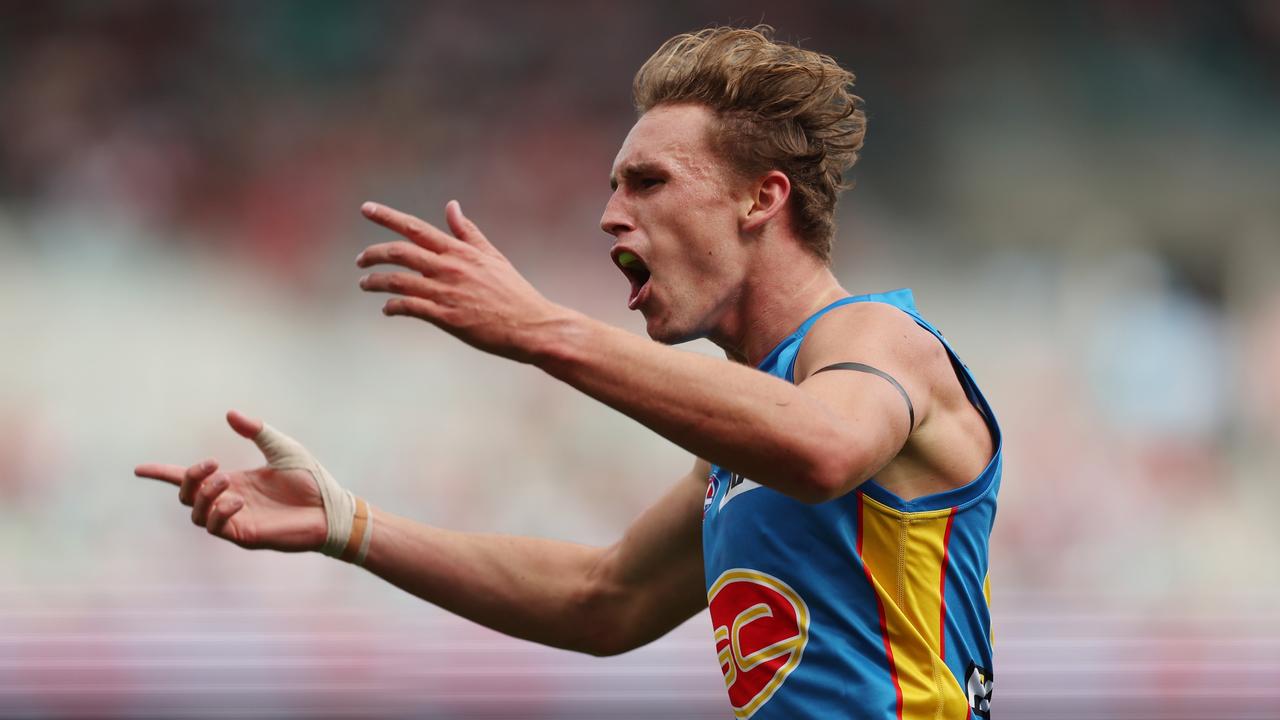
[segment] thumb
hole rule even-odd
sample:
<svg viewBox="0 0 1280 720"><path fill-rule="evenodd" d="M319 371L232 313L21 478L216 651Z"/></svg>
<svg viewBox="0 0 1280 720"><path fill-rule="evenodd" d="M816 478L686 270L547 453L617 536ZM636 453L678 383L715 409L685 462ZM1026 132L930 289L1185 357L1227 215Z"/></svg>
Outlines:
<svg viewBox="0 0 1280 720"><path fill-rule="evenodd" d="M470 244L482 247L490 247L489 243L481 231L470 219L463 215L460 204L457 200L450 200L446 206L446 219L449 227L453 234L459 239Z"/></svg>
<svg viewBox="0 0 1280 720"><path fill-rule="evenodd" d="M232 409L227 414L228 423L236 433L254 442L263 454L269 465L273 467L281 468L295 465L309 458L309 453L299 442L266 424L261 419L252 419Z"/></svg>
<svg viewBox="0 0 1280 720"><path fill-rule="evenodd" d="M227 422L236 433L247 439L251 440L262 430L264 423L258 419L252 419L235 410L231 410L226 415Z"/></svg>

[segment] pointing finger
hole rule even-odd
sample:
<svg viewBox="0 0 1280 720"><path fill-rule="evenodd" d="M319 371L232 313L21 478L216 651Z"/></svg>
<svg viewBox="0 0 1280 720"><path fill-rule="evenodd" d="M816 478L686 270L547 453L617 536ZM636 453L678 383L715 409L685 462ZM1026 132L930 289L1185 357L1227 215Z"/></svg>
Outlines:
<svg viewBox="0 0 1280 720"><path fill-rule="evenodd" d="M180 486L183 480L186 471L185 467L167 464L147 463L135 467L134 472L135 476L163 481Z"/></svg>
<svg viewBox="0 0 1280 720"><path fill-rule="evenodd" d="M361 206L362 214L368 219L401 235L418 245L434 252L445 252L458 241L430 224L414 216L377 203L367 202Z"/></svg>

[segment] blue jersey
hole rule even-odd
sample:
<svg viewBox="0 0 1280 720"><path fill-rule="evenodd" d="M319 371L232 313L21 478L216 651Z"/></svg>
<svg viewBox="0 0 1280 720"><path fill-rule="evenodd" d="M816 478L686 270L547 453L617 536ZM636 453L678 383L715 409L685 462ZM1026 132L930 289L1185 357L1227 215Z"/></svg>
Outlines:
<svg viewBox="0 0 1280 720"><path fill-rule="evenodd" d="M939 719L988 718L992 683L992 655L989 608L988 549L1001 475L1002 445L994 414L968 371L937 330L918 314L909 289L845 298L818 311L782 342L758 366L762 371L794 383L794 363L805 335L820 316L837 307L854 302L881 302L901 309L944 344L968 398L985 418L995 443L994 456L980 475L963 487L906 501L870 479L843 497L816 505L805 504L716 465L712 468L704 511L703 546L708 600L717 651L733 711L738 718L793 720L798 718Z"/></svg>

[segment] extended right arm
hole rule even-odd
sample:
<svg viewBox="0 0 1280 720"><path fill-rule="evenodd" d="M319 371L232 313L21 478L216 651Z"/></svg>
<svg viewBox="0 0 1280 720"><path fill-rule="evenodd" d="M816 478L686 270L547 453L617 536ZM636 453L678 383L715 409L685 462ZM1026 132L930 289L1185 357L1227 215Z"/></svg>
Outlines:
<svg viewBox="0 0 1280 720"><path fill-rule="evenodd" d="M599 655L617 654L652 641L705 607L700 531L702 503L709 467L702 460L657 503L642 513L619 541L606 548L535 538L457 532L429 526L377 509L364 567L393 584L448 611L507 634L548 645ZM212 533L246 547L293 551L318 549L325 542L326 524L318 479L305 471L271 466L243 472L217 472L217 463L210 461L186 468L170 465L139 465L136 474L180 485L180 501L193 507L192 520ZM262 424L231 412L227 419L236 432L264 447Z"/></svg>
<svg viewBox="0 0 1280 720"><path fill-rule="evenodd" d="M428 526L384 512L376 512L377 522L365 567L393 584L448 611L507 634L543 644L599 655L616 654L653 641L705 606L700 534L700 515L707 474L696 467L653 506L643 513L618 543L604 549L540 538L464 533Z"/></svg>

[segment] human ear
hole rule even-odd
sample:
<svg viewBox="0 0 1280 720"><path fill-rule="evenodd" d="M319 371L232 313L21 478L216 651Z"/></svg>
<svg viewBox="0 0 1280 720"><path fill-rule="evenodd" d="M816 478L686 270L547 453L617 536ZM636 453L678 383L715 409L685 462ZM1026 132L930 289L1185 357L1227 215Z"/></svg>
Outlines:
<svg viewBox="0 0 1280 720"><path fill-rule="evenodd" d="M742 222L742 229L745 233L758 231L783 210L790 196L791 184L786 174L777 170L771 170L760 178L754 185L754 191L750 198L750 203Z"/></svg>

